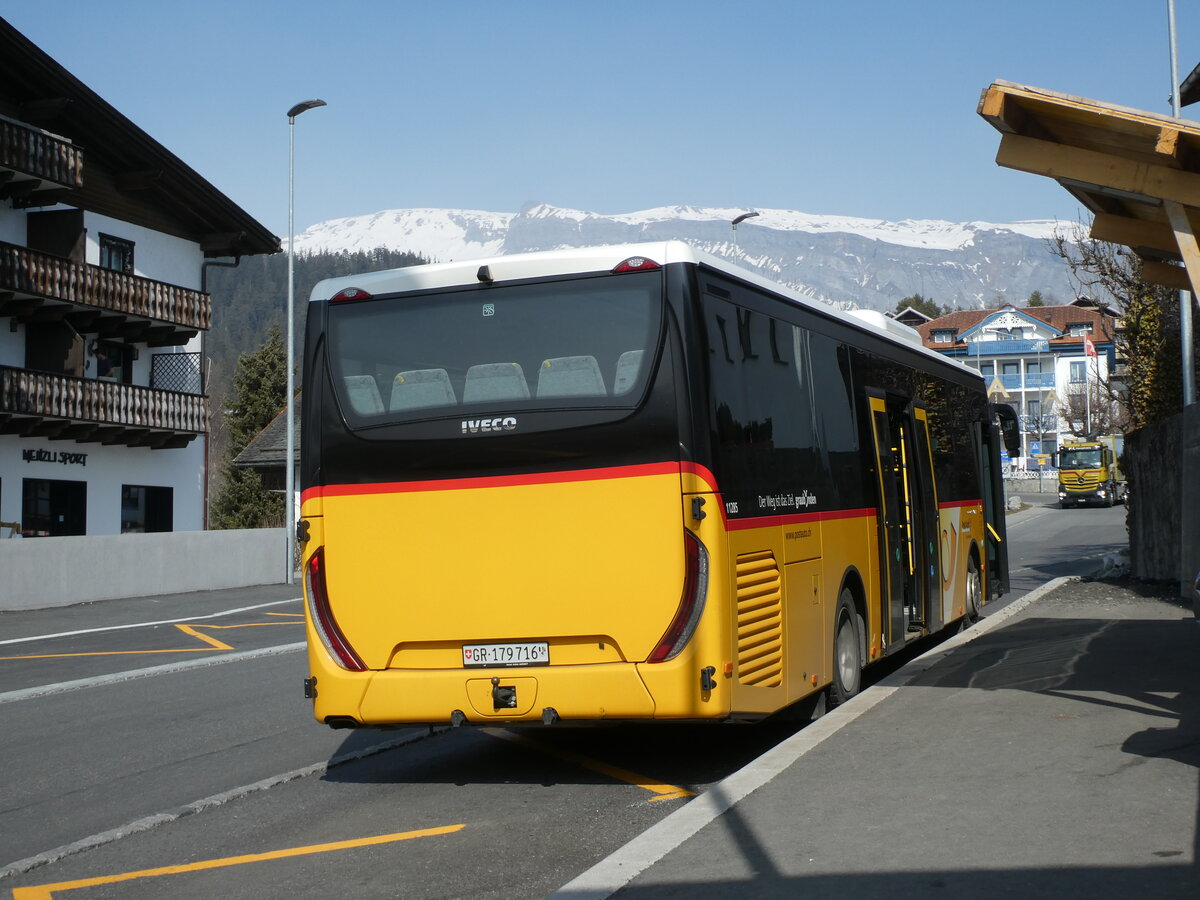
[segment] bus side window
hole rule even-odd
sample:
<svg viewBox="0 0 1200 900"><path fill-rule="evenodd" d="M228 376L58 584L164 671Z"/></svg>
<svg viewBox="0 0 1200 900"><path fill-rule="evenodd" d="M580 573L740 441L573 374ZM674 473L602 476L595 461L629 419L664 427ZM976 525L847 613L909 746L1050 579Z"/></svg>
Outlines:
<svg viewBox="0 0 1200 900"><path fill-rule="evenodd" d="M474 365L470 367L466 374L463 399L464 403L504 400L525 399L530 397L529 387L520 364L513 362Z"/></svg>
<svg viewBox="0 0 1200 900"><path fill-rule="evenodd" d="M377 415L384 412L381 396L374 376L368 375L352 375L344 378L347 390L347 395L354 412L359 415Z"/></svg>

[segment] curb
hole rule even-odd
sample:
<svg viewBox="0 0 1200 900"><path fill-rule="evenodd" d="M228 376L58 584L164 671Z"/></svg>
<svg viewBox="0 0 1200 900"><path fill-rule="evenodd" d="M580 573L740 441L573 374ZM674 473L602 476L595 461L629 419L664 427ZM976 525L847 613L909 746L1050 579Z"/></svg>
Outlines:
<svg viewBox="0 0 1200 900"><path fill-rule="evenodd" d="M916 658L849 701L835 708L672 813L551 894L547 900L606 900L754 791L768 783L825 740L882 702L956 649L999 627L1060 586L1082 580L1078 575L1053 579Z"/></svg>

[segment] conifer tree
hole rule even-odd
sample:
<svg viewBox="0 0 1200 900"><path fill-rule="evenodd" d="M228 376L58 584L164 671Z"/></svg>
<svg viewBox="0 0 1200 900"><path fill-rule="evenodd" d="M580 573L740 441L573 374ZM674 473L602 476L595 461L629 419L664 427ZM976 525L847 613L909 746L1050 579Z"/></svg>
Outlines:
<svg viewBox="0 0 1200 900"><path fill-rule="evenodd" d="M279 328L273 325L260 349L240 356L233 378L233 390L224 416L229 436L228 445L221 464L222 484L211 505L210 516L213 528L244 528L277 527L283 524L285 503L282 495L263 488L258 474L252 469L234 466L233 461L245 448L279 413L286 403L286 352Z"/></svg>
<svg viewBox="0 0 1200 900"><path fill-rule="evenodd" d="M899 314L909 307L931 318L938 318L950 311L941 307L930 298L923 297L919 292L899 300L894 311Z"/></svg>

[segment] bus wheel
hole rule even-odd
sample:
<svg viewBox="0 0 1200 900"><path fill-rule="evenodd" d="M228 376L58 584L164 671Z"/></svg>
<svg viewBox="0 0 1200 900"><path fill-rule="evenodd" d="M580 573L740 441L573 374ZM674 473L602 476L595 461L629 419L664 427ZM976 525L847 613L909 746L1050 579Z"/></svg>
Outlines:
<svg viewBox="0 0 1200 900"><path fill-rule="evenodd" d="M967 623L973 623L978 621L980 617L982 604L982 583L978 565L973 556L968 559L966 582L965 619Z"/></svg>
<svg viewBox="0 0 1200 900"><path fill-rule="evenodd" d="M841 592L835 620L834 639L834 672L829 694L830 707L836 706L857 694L861 686L863 661L862 645L858 631L858 617L854 608L851 591L847 588Z"/></svg>

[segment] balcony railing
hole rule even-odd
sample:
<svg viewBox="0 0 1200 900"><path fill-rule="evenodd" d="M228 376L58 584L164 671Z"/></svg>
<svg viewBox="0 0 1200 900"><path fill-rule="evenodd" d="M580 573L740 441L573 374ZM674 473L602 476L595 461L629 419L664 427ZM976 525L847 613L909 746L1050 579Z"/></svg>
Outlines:
<svg viewBox="0 0 1200 900"><path fill-rule="evenodd" d="M24 178L14 178L12 183L18 185L28 181L49 183L35 187L82 188L82 153L78 147L63 139L7 119L0 117L0 169L19 173Z"/></svg>
<svg viewBox="0 0 1200 900"><path fill-rule="evenodd" d="M134 446L173 447L183 446L208 428L206 402L203 396L106 381L0 366L0 432Z"/></svg>
<svg viewBox="0 0 1200 900"><path fill-rule="evenodd" d="M1055 388L1056 382L1054 373L1046 373L1026 374L1023 379L1020 374L1002 374L998 376L985 373L983 378L990 385L997 376L1005 390L1042 390Z"/></svg>
<svg viewBox="0 0 1200 900"><path fill-rule="evenodd" d="M974 341L967 343L967 355L972 358L981 357L991 357L1003 355L1029 355L1041 352L1049 352L1049 342L1045 340L1027 340L1016 339L1012 340Z"/></svg>
<svg viewBox="0 0 1200 900"><path fill-rule="evenodd" d="M211 323L211 301L208 294L163 282L76 262L16 245L0 242L0 290L24 296L64 302L172 324L186 330L207 330Z"/></svg>

